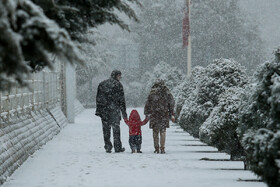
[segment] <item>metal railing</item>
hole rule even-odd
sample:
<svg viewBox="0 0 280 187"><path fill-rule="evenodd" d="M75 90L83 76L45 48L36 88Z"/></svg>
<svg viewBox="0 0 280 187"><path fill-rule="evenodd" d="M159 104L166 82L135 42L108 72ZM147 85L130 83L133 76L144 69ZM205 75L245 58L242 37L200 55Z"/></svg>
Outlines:
<svg viewBox="0 0 280 187"><path fill-rule="evenodd" d="M32 111L37 111L43 109L50 109L56 106L61 103L61 87L63 79L63 75L61 70L62 66L57 62L53 71L46 69L38 73L34 73L27 82L29 83L29 87L20 88L18 85L14 87L8 91L4 91L0 92L0 104L1 124L9 121L11 117L18 117L29 113Z"/></svg>

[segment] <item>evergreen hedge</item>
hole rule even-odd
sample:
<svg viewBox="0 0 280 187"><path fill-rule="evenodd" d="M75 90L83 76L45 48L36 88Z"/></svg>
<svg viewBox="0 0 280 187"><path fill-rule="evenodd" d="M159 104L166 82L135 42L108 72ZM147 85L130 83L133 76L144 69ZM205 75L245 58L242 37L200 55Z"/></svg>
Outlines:
<svg viewBox="0 0 280 187"><path fill-rule="evenodd" d="M271 62L267 62L260 67L254 76L252 85L248 91L247 98L241 105L240 116L240 125L238 128L238 133L242 140L242 144L245 150L248 163L252 171L259 175L269 186L280 186L280 133L280 47L275 53L275 59Z"/></svg>

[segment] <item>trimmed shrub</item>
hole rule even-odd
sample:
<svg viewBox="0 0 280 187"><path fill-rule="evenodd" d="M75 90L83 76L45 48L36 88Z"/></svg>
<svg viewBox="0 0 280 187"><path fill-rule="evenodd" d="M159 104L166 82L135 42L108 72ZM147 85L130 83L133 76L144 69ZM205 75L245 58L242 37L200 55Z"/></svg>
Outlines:
<svg viewBox="0 0 280 187"><path fill-rule="evenodd" d="M219 103L212 111L210 115L200 128L199 135L200 139L205 142L218 148L218 150L223 151L231 155L232 160L238 159L244 156L244 150L242 146L241 147L241 142L237 134L236 130L240 122L239 120L238 111L240 106L242 93L244 93L244 89L239 87L229 88L224 94L222 94L219 99Z"/></svg>
<svg viewBox="0 0 280 187"><path fill-rule="evenodd" d="M195 89L191 93L185 102L180 115L179 120L179 124L187 131L195 137L199 137L199 128L205 121L209 116L214 107L218 105L219 96L225 92L229 88L237 86L238 87L242 87L247 81L247 77L245 73L244 68L238 63L233 60L223 59L218 59L206 67L203 73L195 83Z"/></svg>
<svg viewBox="0 0 280 187"><path fill-rule="evenodd" d="M280 158L280 138L279 134L280 128L280 47L275 53L276 57L274 61L264 63L258 70L254 76L250 89L247 92L246 100L242 103L240 111L240 125L238 128L238 133L242 140L242 144L245 150L248 163L251 169L257 174L270 186L280 186L280 166L279 162Z"/></svg>

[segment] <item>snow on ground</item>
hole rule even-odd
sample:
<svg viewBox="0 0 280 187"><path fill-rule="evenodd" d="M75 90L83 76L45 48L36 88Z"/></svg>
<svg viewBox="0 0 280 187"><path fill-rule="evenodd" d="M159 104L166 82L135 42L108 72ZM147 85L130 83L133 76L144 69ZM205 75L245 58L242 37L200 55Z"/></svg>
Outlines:
<svg viewBox="0 0 280 187"><path fill-rule="evenodd" d="M247 187L252 186L257 187L266 185L260 182L240 182L239 179L246 180L258 179L252 172L242 170L243 166L243 162L223 161L204 161L199 159L204 158L227 159L230 157L223 153L218 153L217 149L205 145L198 140L194 138L174 124L167 131L166 150L167 154L154 154L152 135L152 131L146 124L142 129L143 139L142 150L142 154L137 153L131 154L128 142L128 128L122 120L121 125L121 132L123 145L127 150L123 153L105 153L103 139L102 128L100 119L94 115L95 110L91 109L82 112L76 119L76 123L67 126L52 140L28 159L8 180L2 187L48 187L52 186L65 187L119 186L187 186L191 187L198 186L230 186ZM143 108L137 109L143 119ZM187 146L189 145L199 145L197 146Z"/></svg>

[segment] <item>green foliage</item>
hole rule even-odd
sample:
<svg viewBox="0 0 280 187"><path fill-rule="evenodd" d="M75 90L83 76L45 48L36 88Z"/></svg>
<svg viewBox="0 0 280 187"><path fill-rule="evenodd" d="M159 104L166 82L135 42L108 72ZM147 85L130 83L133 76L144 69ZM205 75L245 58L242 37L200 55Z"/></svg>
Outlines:
<svg viewBox="0 0 280 187"><path fill-rule="evenodd" d="M261 128L255 131L248 130L243 139L243 145L246 151L247 159L250 165L250 169L256 173L257 175L261 176L264 181L271 187L278 187L280 184L280 170L279 172L280 164L280 152L279 154L280 146L280 129L276 132L263 128Z"/></svg>
<svg viewBox="0 0 280 187"><path fill-rule="evenodd" d="M0 89L3 90L8 89L12 84L19 83L24 86L24 79L33 71L37 70L38 67L47 66L51 68L52 66L52 61L49 54L52 53L57 55L61 59L71 63L82 62L77 49L70 39L70 38L65 30L59 28L57 24L46 17L38 6L34 5L30 0L21 0L12 2L11 0L0 1L0 34L1 32L0 41L0 75L1 85Z"/></svg>
<svg viewBox="0 0 280 187"><path fill-rule="evenodd" d="M243 125L240 126L240 134L243 135L245 130L250 128L255 129L263 128L267 128L271 130L279 129L279 115L277 115L279 111L279 103L276 98L279 98L279 84L280 66L279 59L276 58L273 62L267 62L262 65L255 74L253 79L252 84L248 92L247 100L242 104L241 117L241 121Z"/></svg>
<svg viewBox="0 0 280 187"><path fill-rule="evenodd" d="M111 24L117 24L123 29L129 30L128 25L123 22L119 17L114 10L116 9L120 12L125 13L128 17L133 19L137 21L135 13L128 3L122 0L72 0L32 0L35 4L39 5L50 19L54 20L58 23L60 27L65 28L73 39L79 40L81 41L87 39L80 34L86 32L88 28L92 27L96 27L107 22ZM132 2L139 4L138 0L128 0Z"/></svg>
<svg viewBox="0 0 280 187"><path fill-rule="evenodd" d="M239 124L240 124L239 117L238 113L241 101L241 95L244 94L244 89L241 87L234 87L229 89L224 93L220 95L218 104L212 111L210 115L200 128L199 135L200 139L205 142L216 147L220 150L225 152L231 155L231 159L236 159L240 158L244 156L244 150L242 146L241 147L241 142L237 134L236 130Z"/></svg>
<svg viewBox="0 0 280 187"><path fill-rule="evenodd" d="M122 28L128 30L128 26L116 15L115 9L126 14L130 18L137 20L136 16L134 12L127 3L120 0L117 1L111 0L106 1L100 0L13 0L4 0L0 2L0 90L8 90L12 85L17 84L23 86L28 85L23 81L27 79L31 72L41 70L46 66L52 68L53 62L51 58L52 54L59 57L62 62L81 63L85 60L80 58L80 52L71 39L83 41L88 39L81 36L91 27L95 27L106 22L113 24L117 24ZM139 4L137 0L131 0L129 1Z"/></svg>
<svg viewBox="0 0 280 187"><path fill-rule="evenodd" d="M193 96L192 93L196 88L196 87L198 83L200 79L201 81L201 76L205 76L204 75L205 68L198 66L197 66L192 69L191 75L189 78L185 78L177 87L175 92L174 93L174 97L176 101L175 111L175 115L176 121L180 115L182 108L186 102L192 101L195 98L188 98Z"/></svg>
<svg viewBox="0 0 280 187"><path fill-rule="evenodd" d="M179 124L186 130L195 137L199 137L199 128L205 121L209 116L214 107L218 105L218 101L221 94L222 94L228 89L235 86L242 87L247 81L247 77L244 71L244 68L240 66L240 64L232 60L222 59L218 59L206 67L202 75L200 75L200 80L196 80L195 88L185 102L180 115L179 120Z"/></svg>
<svg viewBox="0 0 280 187"><path fill-rule="evenodd" d="M252 85L248 91L247 94L246 100L242 103L240 113L241 121L238 130L239 135L242 139L242 144L245 150L248 162L250 167L256 174L260 175L269 186L279 186L280 182L280 166L279 162L280 156L279 152L280 146L279 140L280 122L280 106L279 102L280 94L280 48L275 53L275 60L271 62L267 62L261 66L254 76Z"/></svg>

